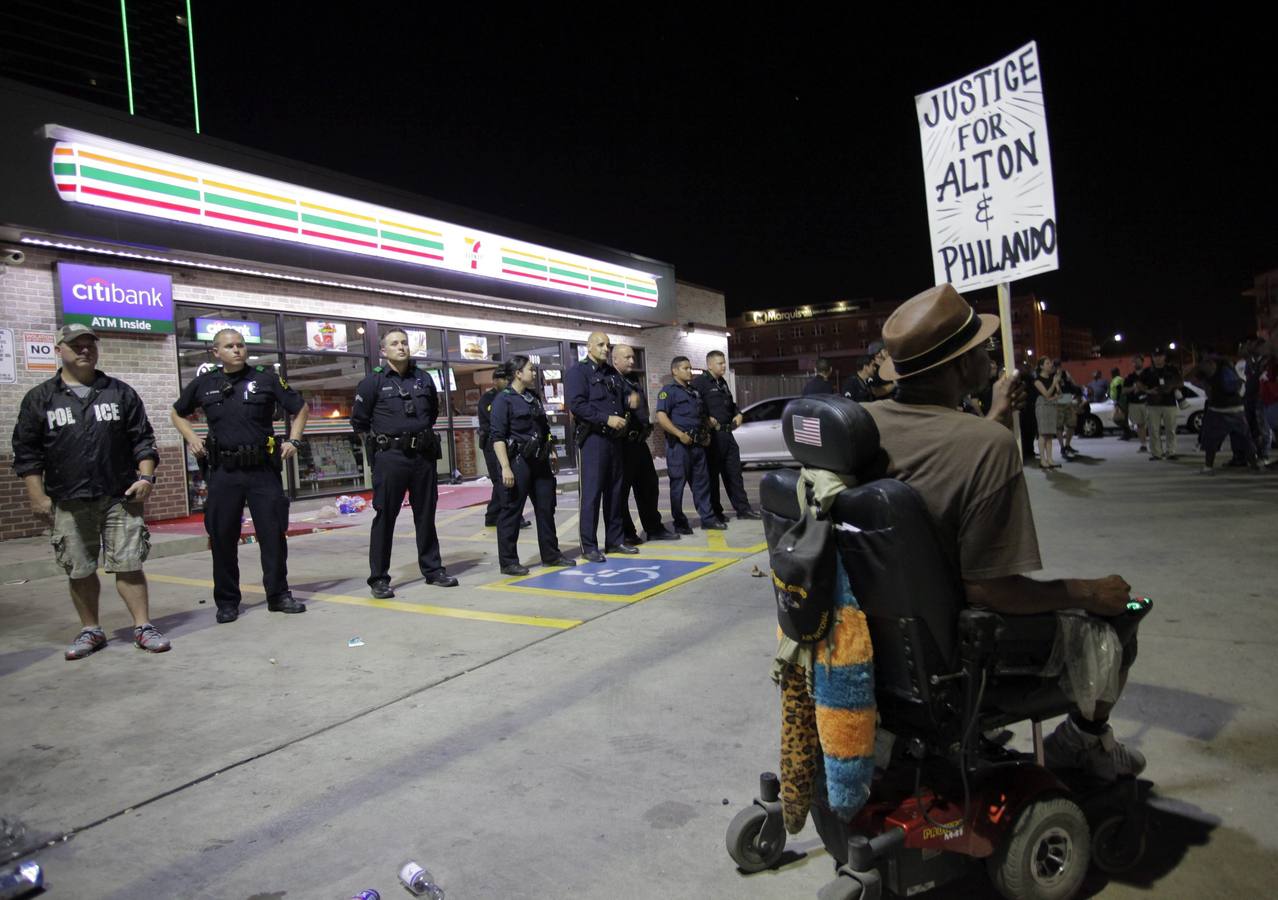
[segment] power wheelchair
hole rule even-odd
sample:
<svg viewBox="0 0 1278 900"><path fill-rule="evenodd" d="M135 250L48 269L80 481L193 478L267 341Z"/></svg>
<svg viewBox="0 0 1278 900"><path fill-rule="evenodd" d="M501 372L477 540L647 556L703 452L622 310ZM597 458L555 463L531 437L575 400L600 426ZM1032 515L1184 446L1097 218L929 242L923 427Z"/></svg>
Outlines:
<svg viewBox="0 0 1278 900"><path fill-rule="evenodd" d="M837 396L793 400L782 415L786 443L800 464L858 478L856 485L842 491L831 509L839 557L871 632L880 745L890 742L890 753L879 754L869 800L851 822L842 821L825 803L824 774L820 765L810 816L837 866L836 877L819 892L820 900L875 900L883 896L915 896L965 876L983 860L995 888L1005 897L1021 900L1064 900L1078 893L1090 864L1112 875L1135 867L1145 850L1144 789L1134 777L1103 784L1076 772L1048 772L1043 763L1042 721L1068 712L1071 706L1055 679L1040 675L1056 638L1058 614L1007 616L965 607L961 584L941 547L932 518L918 494L904 482L872 476L882 466L878 432L872 418L856 403ZM760 776L760 797L736 815L726 835L729 854L745 873L770 868L780 861L786 840L776 774ZM760 502L770 551L801 514L796 494L799 472L781 469L763 477ZM1034 754L1009 751L986 735L1027 719L1032 723ZM1143 597L1111 622L1125 643L1152 605ZM803 443L793 440L797 416L820 419L820 446L812 445L810 422Z"/></svg>

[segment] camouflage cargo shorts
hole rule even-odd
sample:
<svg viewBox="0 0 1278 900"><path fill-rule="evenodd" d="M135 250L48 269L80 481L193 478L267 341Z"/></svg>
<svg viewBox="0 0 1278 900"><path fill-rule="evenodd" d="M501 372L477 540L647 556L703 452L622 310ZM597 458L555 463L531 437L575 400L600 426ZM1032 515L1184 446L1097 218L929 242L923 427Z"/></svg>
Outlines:
<svg viewBox="0 0 1278 900"><path fill-rule="evenodd" d="M142 505L104 497L85 500L54 501L51 539L57 562L72 579L84 578L95 573L100 557L107 573L139 571L150 550L150 534L142 516Z"/></svg>

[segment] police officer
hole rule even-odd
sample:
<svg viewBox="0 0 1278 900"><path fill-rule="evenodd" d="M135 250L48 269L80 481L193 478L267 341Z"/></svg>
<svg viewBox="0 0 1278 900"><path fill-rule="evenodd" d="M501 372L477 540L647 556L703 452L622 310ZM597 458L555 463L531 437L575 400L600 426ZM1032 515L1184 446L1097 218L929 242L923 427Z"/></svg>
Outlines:
<svg viewBox="0 0 1278 900"><path fill-rule="evenodd" d="M498 526L498 544L501 573L508 575L526 575L530 570L519 562L517 543L524 504L531 496L535 515L540 556L544 566L574 566L575 562L564 557L559 547L554 518L556 503L556 480L550 466L551 455L554 451L547 417L541 399L534 390L537 376L532 363L527 356L515 355L509 360L510 384L496 398L492 406L491 429L492 448L498 460L501 481L505 489L504 504Z"/></svg>
<svg viewBox="0 0 1278 900"><path fill-rule="evenodd" d="M370 531L369 586L373 597L381 600L395 596L390 586L389 568L395 523L406 491L413 511L419 568L428 584L444 587L455 587L459 581L447 573L442 563L435 521L437 498L437 462L442 455L433 429L439 412L437 393L430 375L418 367L411 356L407 332L393 328L381 335L381 352L389 366L379 366L358 385L350 425L357 434L367 435L366 446L373 455L373 505L376 512Z"/></svg>
<svg viewBox="0 0 1278 900"><path fill-rule="evenodd" d="M760 519L760 515L751 508L744 485L739 447L731 432L742 423L743 419L724 376L727 367L725 354L715 349L706 355L707 371L695 377L692 384L706 404L711 432L711 442L707 452L711 507L717 519L724 520L719 484L721 478L738 519Z"/></svg>
<svg viewBox="0 0 1278 900"><path fill-rule="evenodd" d="M509 380L508 366L504 363L493 372L493 386L481 396L478 406L478 443L484 455L487 473L492 484L491 496L485 512L484 527L496 527L504 501L505 489L502 483L500 465L492 447L490 432L490 419L493 402L500 392L506 388ZM528 527L531 523L521 516L521 527Z"/></svg>
<svg viewBox="0 0 1278 900"><path fill-rule="evenodd" d="M628 495L633 488L635 501L647 540L660 541L680 540L680 535L664 527L658 510L659 482L647 441L652 431L646 392L635 367L635 352L631 346L619 345L612 349L612 363L638 402L632 410L622 442L623 472L622 519L625 542L633 546L642 543L630 514Z"/></svg>
<svg viewBox="0 0 1278 900"><path fill-rule="evenodd" d="M13 433L13 470L24 481L33 513L51 523L56 560L68 576L69 588L82 628L64 654L67 660L79 660L106 646L107 638L99 623L100 586L97 571L100 556L107 572L115 574L117 590L134 620L134 645L152 652L166 652L171 644L149 621L147 583L141 567L147 555L149 533L143 519L143 504L153 488L158 457L153 431L140 397L130 386L97 370L98 337L92 329L78 323L62 327L56 347L62 364L55 376L31 389L23 398Z"/></svg>
<svg viewBox="0 0 1278 900"><path fill-rule="evenodd" d="M833 366L827 358L819 358L816 362L816 374L812 376L804 386L801 392L803 396L838 393L833 383Z"/></svg>
<svg viewBox="0 0 1278 900"><path fill-rule="evenodd" d="M705 451L710 440L705 406L696 389L691 386L692 370L687 356L676 356L671 363L672 383L666 385L658 395L656 422L667 434L667 468L670 484L670 499L672 515L678 534L693 534L682 507L685 483L691 482L694 504L701 518L701 525L704 530L726 530L727 525L716 517L710 503L709 479Z"/></svg>
<svg viewBox="0 0 1278 900"><path fill-rule="evenodd" d="M308 409L299 393L289 388L274 370L246 364L247 352L241 333L228 327L215 334L211 353L221 365L200 375L187 384L170 411L170 419L195 454L207 467L208 498L204 511L206 532L210 535L217 623L232 623L238 618L241 595L239 582L238 549L243 508L247 500L260 550L269 611L301 614L307 607L293 598L288 586L286 536L289 502L280 481L281 464L296 455L308 417ZM288 441L278 443L272 426L277 404L294 417ZM186 419L201 407L208 422L208 439L199 437Z"/></svg>
<svg viewBox="0 0 1278 900"><path fill-rule="evenodd" d="M599 550L597 538L600 509L602 505L605 530L605 551L632 555L638 552L636 548L625 545L621 513L624 500L622 466L621 437L626 429L629 391L616 371L608 362L609 343L606 334L594 331L587 339L587 358L568 370L564 380L567 405L574 418L575 436L579 454L580 488L580 534L582 555L590 562L603 562L607 559Z"/></svg>

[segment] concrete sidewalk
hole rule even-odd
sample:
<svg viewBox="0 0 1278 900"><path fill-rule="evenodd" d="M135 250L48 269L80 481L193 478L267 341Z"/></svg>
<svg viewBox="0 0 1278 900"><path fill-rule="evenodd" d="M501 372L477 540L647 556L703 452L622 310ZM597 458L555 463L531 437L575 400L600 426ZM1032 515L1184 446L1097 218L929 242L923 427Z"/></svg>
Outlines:
<svg viewBox="0 0 1278 900"><path fill-rule="evenodd" d="M148 565L156 620L175 640L172 653L148 656L128 646L124 608L105 584L103 610L112 644L86 661L61 660L76 623L61 577L0 588L0 697L6 716L0 739L0 815L26 823L30 845L59 840L35 855L47 867L51 897L345 898L368 886L395 897L395 872L410 857L432 869L451 897L813 897L832 869L811 827L792 841L783 867L751 877L739 874L722 847L726 824L755 794L758 772L777 766L778 697L767 675L775 640L773 600L766 580L750 573L766 564L759 522L734 522L723 537L701 532L678 543L644 546L638 559L715 558L729 565L638 603L501 591L493 535L474 507L439 516L446 564L463 582L451 591L425 586L416 573L405 519L393 562L398 598L387 605L367 599L367 527L360 526L289 540L292 583L312 603L304 616L269 615L252 585L258 574L255 544L240 548L249 610L232 626L213 625L207 552L161 558ZM1195 460L1150 464L1129 445L1106 439L1078 444L1090 458L1053 473L1027 471L1047 577L1121 574L1157 603L1141 634L1141 656L1114 723L1119 735L1147 753L1159 811L1150 864L1127 883L1093 881L1088 892L1109 897L1264 897L1278 874L1268 800L1277 788L1278 701L1270 689L1278 623L1271 573L1278 476L1194 476ZM558 517L565 549L576 532L575 495L564 495ZM940 896L991 896L979 878ZM520 542L526 561L536 561L535 540L526 530Z"/></svg>

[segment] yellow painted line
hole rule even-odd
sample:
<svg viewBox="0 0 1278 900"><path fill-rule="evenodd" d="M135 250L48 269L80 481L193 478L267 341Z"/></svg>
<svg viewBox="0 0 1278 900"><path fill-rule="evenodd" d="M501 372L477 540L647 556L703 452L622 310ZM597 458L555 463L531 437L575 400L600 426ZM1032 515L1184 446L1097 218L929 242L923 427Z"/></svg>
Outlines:
<svg viewBox="0 0 1278 900"><path fill-rule="evenodd" d="M194 183L198 181L196 177L159 168L125 161L110 157L81 150L80 156L86 158L147 172Z"/></svg>
<svg viewBox="0 0 1278 900"><path fill-rule="evenodd" d="M767 548L766 541L757 544L741 547L732 547L727 544L727 535L720 531L709 531L707 535L707 547L711 550L727 552L754 553Z"/></svg>
<svg viewBox="0 0 1278 900"><path fill-rule="evenodd" d="M212 180L205 178L204 185L237 192L292 205L296 202L294 198L290 198Z"/></svg>
<svg viewBox="0 0 1278 900"><path fill-rule="evenodd" d="M552 628L561 630L575 627L582 624L582 620L553 618L536 616L523 616L421 604L392 600L382 600L317 592L298 591L293 592L306 599L377 608L459 619ZM163 583L212 588L213 581L165 575L147 572L148 579ZM259 586L241 584L241 591L246 593L265 594L264 590Z"/></svg>
<svg viewBox="0 0 1278 900"><path fill-rule="evenodd" d="M385 219L380 219L381 224L436 237L443 237L442 233Z"/></svg>
<svg viewBox="0 0 1278 900"><path fill-rule="evenodd" d="M376 219L373 217L349 212L307 202L302 202L301 206L307 208L320 211L375 223Z"/></svg>
<svg viewBox="0 0 1278 900"><path fill-rule="evenodd" d="M305 598L337 603L385 609L459 619L552 628L562 630L572 628L582 624L582 620L552 618L536 616L523 616L412 603L393 600L385 600L321 593L296 592Z"/></svg>
<svg viewBox="0 0 1278 900"><path fill-rule="evenodd" d="M681 556L669 556L650 554L645 559L705 563L705 567L661 583L647 590L627 595L606 594L581 591L570 591L522 586L520 582L542 576L545 572L537 573L482 585L480 589L501 591L555 598L568 598L622 604L630 604L642 601L671 589L722 569L738 561L734 558ZM627 557L627 562L643 562L645 556Z"/></svg>

